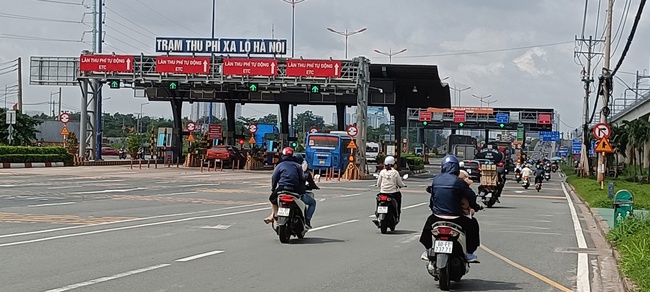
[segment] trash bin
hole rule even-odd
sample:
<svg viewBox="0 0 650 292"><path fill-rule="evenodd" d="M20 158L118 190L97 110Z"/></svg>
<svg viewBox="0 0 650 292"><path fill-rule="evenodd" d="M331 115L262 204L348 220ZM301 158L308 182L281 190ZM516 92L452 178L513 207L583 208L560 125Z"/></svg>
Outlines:
<svg viewBox="0 0 650 292"><path fill-rule="evenodd" d="M633 213L633 207L634 203L633 196L628 190L619 190L614 197L613 207L614 209L614 226L616 226L628 216L631 216Z"/></svg>

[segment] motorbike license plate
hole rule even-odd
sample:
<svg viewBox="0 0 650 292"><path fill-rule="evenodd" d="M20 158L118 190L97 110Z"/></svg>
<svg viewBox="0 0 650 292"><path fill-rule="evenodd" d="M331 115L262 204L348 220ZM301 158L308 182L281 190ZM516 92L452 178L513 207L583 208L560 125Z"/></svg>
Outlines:
<svg viewBox="0 0 650 292"><path fill-rule="evenodd" d="M377 211L378 213L383 214L388 213L388 206L378 206Z"/></svg>
<svg viewBox="0 0 650 292"><path fill-rule="evenodd" d="M323 160L319 160L319 164L325 164L325 161Z"/></svg>
<svg viewBox="0 0 650 292"><path fill-rule="evenodd" d="M437 253L451 254L453 250L453 241L446 241L436 240L434 243L434 252Z"/></svg>
<svg viewBox="0 0 650 292"><path fill-rule="evenodd" d="M288 217L290 213L290 208L279 208L278 211L277 215L283 217Z"/></svg>
<svg viewBox="0 0 650 292"><path fill-rule="evenodd" d="M473 172L471 171L473 170L469 169L467 170L468 174L471 174Z"/></svg>

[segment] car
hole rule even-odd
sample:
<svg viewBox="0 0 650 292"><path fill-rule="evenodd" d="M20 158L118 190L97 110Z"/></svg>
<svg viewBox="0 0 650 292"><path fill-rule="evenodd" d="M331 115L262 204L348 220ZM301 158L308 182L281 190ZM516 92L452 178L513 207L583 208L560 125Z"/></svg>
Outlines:
<svg viewBox="0 0 650 292"><path fill-rule="evenodd" d="M239 160L239 168L244 168L246 163L246 158L244 154L238 149L232 146L228 145L216 145L206 151L206 160L220 160L224 162L224 165L229 165L231 168L234 161L235 165Z"/></svg>
<svg viewBox="0 0 650 292"><path fill-rule="evenodd" d="M476 160L463 160L463 164L464 164L462 168L463 170L467 171L468 175L469 175L469 179L476 181L480 180L481 174L480 162Z"/></svg>
<svg viewBox="0 0 650 292"><path fill-rule="evenodd" d="M119 155L119 151L115 149L113 149L109 147L102 147L101 154L101 155L112 156L117 156Z"/></svg>

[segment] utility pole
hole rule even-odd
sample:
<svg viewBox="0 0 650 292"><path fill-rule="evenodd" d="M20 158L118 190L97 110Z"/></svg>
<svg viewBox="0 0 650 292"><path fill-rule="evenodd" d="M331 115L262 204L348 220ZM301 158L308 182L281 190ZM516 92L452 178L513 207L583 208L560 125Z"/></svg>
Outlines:
<svg viewBox="0 0 650 292"><path fill-rule="evenodd" d="M607 123L607 115L604 114L609 112L608 107L611 88L610 87L612 78L610 68L611 56L612 20L613 0L608 0L608 4L605 37L605 46L604 65L602 69L603 81L602 87L603 91L602 102L602 109L600 113L600 123ZM604 189L604 179L606 164L605 153L598 153L598 180L601 184L601 189Z"/></svg>
<svg viewBox="0 0 650 292"><path fill-rule="evenodd" d="M62 95L60 94L62 94L61 87L59 87L59 93L58 91L59 96L58 105L58 112L56 116L55 114L55 118L59 118L57 117L62 113L61 110Z"/></svg>
<svg viewBox="0 0 650 292"><path fill-rule="evenodd" d="M583 170L583 175L588 177L590 173L588 153L589 153L590 143L588 127L589 121L589 107L590 87L592 82L594 81L591 75L591 60L598 55L602 55L602 53L595 53L593 49L601 40L594 40L591 35L587 40L583 37L579 39L576 36L576 42L583 42L587 47L587 51L576 51L574 55L582 54L586 59L586 69L583 67L582 74L582 82L584 82L584 86L585 94L583 100L583 133L582 138L583 146L581 147L580 166Z"/></svg>
<svg viewBox="0 0 650 292"><path fill-rule="evenodd" d="M22 80L22 66L21 57L18 57L17 63L18 79L18 90L17 94L18 98L18 110L23 111L23 107Z"/></svg>

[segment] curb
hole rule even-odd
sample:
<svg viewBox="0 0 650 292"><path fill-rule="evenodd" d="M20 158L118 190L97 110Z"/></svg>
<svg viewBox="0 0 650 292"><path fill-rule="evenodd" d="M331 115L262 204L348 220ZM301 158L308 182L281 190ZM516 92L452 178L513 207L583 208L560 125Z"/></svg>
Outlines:
<svg viewBox="0 0 650 292"><path fill-rule="evenodd" d="M65 166L64 162L34 162L16 163L12 163L2 162L0 168L6 169L11 168L34 168L55 167L61 167Z"/></svg>
<svg viewBox="0 0 650 292"><path fill-rule="evenodd" d="M610 229L608 224L604 218L594 209L590 207L588 203L576 192L574 187L569 183L565 181L567 177L565 173L561 171L564 179L563 183L565 183L569 190L580 202L586 206L589 213L597 224L595 224L600 234L605 240L611 251L612 256L614 257L617 263L617 269L618 275L625 291L637 291L636 286L632 282L632 281L625 276L620 269L621 258L620 254L609 240L607 240L607 234Z"/></svg>

